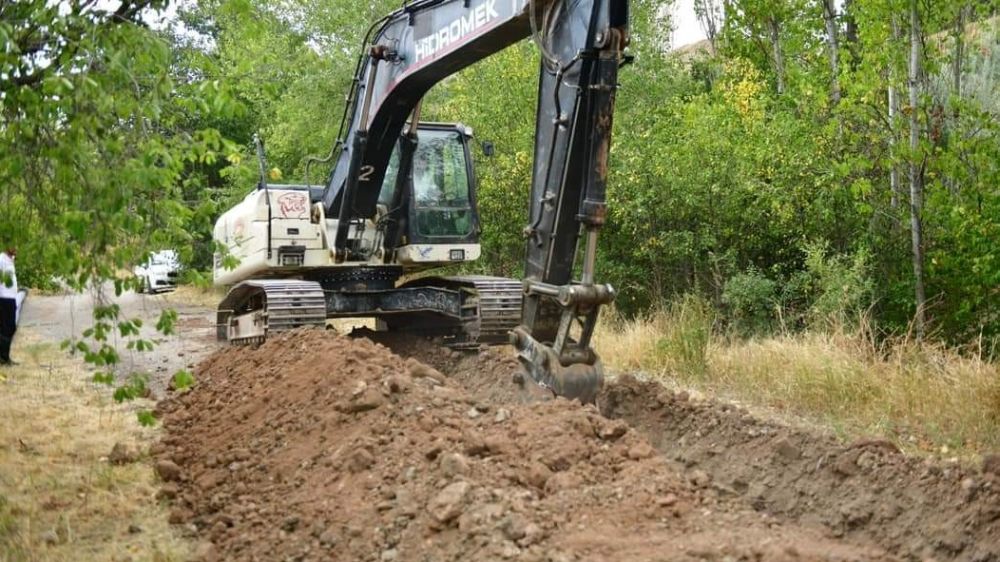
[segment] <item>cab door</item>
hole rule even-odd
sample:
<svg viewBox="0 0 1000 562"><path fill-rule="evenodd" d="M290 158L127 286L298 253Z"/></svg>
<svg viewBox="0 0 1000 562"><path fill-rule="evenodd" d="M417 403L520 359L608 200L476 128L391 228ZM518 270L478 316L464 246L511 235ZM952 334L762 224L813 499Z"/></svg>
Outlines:
<svg viewBox="0 0 1000 562"><path fill-rule="evenodd" d="M400 162L400 145L394 150L378 200L391 218L397 217L406 224L401 228L404 235L400 241L401 246L412 244L474 244L478 242L479 224L475 194L475 180L468 142L470 138L464 126L452 124L421 124L418 128L417 142L410 169L403 186L407 193L405 198L394 199ZM391 209L393 200L401 201L401 209Z"/></svg>

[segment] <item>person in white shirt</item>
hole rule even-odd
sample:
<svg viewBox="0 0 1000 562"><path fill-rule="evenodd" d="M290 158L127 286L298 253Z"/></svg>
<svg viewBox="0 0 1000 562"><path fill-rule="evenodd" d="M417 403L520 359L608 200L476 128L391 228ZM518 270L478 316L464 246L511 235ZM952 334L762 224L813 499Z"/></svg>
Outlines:
<svg viewBox="0 0 1000 562"><path fill-rule="evenodd" d="M14 262L16 258L16 249L12 247L0 254L0 365L11 365L16 364L10 357L10 349L17 326L17 301L18 289Z"/></svg>

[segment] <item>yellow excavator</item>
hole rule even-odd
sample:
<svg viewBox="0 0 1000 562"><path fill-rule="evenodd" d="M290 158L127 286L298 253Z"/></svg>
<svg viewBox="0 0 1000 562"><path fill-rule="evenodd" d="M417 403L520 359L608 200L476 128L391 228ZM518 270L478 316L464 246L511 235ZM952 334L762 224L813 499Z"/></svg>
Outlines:
<svg viewBox="0 0 1000 562"><path fill-rule="evenodd" d="M612 287L595 282L597 236L606 219L605 192L618 69L631 60L624 52L628 42L628 0L415 0L374 23L367 32L345 108L327 182L321 186L268 184L262 149L260 182L244 200L218 218L213 235L222 251L215 255L214 283L232 287L218 308L218 337L237 344L261 342L273 331L326 323L329 318L371 317L384 329L438 337L457 348L510 342L526 372L535 382L561 396L592 402L601 386L604 370L590 343L600 307L614 300ZM541 53L533 164L523 279L468 275L399 281L408 273L475 260L480 256L476 185L471 155L472 131L466 124L422 122L421 99L435 83L529 36Z"/></svg>

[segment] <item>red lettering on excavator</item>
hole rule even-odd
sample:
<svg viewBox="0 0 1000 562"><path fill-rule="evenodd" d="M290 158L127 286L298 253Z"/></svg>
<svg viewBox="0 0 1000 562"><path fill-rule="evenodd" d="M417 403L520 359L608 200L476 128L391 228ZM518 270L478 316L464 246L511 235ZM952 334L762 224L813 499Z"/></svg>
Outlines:
<svg viewBox="0 0 1000 562"><path fill-rule="evenodd" d="M281 215L286 218L301 218L306 215L308 210L307 199L305 195L301 193L286 193L278 197L277 202Z"/></svg>

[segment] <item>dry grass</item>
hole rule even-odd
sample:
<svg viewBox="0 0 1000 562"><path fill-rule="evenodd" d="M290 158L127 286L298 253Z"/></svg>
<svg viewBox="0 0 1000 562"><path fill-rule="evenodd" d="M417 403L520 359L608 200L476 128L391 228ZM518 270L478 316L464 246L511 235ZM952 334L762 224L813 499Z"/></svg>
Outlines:
<svg viewBox="0 0 1000 562"><path fill-rule="evenodd" d="M140 427L134 411L151 404L116 405L110 399L109 389L89 383L79 363L60 352L55 344L41 342L31 334L20 333L13 352L22 365L0 369L0 390L3 406L0 410L0 561L95 561L136 560L167 561L187 559L190 547L168 526L165 508L154 499L157 486L151 467L145 460L121 466L112 466L105 458L117 441L140 449L154 438L158 430ZM142 531L129 533L130 525L136 525Z"/></svg>
<svg viewBox="0 0 1000 562"><path fill-rule="evenodd" d="M684 304L631 322L615 316L601 327L594 345L612 371L641 371L670 382L786 414L801 416L833 428L846 436L876 435L891 439L908 450L969 457L980 452L1000 448L1000 371L997 364L941 347L901 341L878 345L862 329L854 333L810 333L778 336L747 341L731 340L707 331L712 319Z"/></svg>
<svg viewBox="0 0 1000 562"><path fill-rule="evenodd" d="M670 328L667 313L655 313L633 319L626 319L615 311L603 314L595 332L593 345L604 363L615 371L626 372L663 372L667 366L664 362L665 357L656 352L658 344Z"/></svg>
<svg viewBox="0 0 1000 562"><path fill-rule="evenodd" d="M219 303L225 296L226 290L221 287L212 286L204 288L189 284L179 285L172 291L161 293L163 299L172 306L182 305L189 306L203 307L211 310L215 310Z"/></svg>

